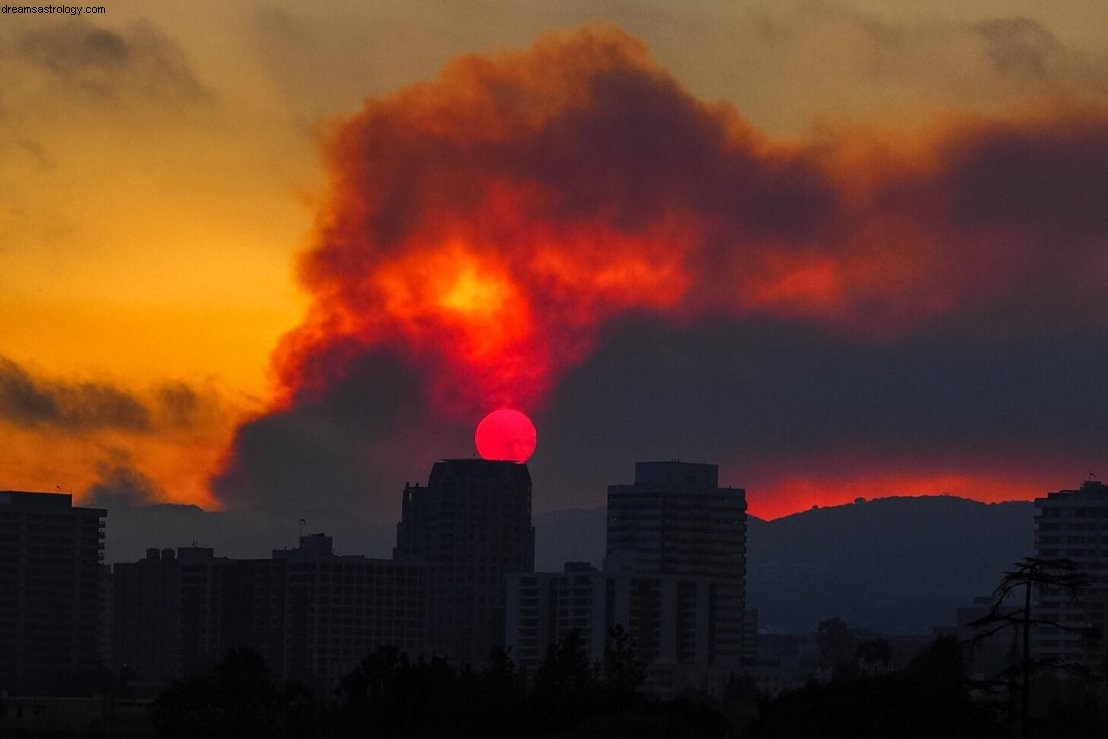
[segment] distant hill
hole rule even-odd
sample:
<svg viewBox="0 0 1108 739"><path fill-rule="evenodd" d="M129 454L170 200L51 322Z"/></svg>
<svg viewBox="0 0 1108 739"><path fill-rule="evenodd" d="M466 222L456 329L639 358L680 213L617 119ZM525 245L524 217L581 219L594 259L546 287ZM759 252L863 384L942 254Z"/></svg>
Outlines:
<svg viewBox="0 0 1108 739"><path fill-rule="evenodd" d="M837 615L852 626L890 633L922 633L937 625L953 623L955 608L972 603L973 596L990 594L1004 572L1014 562L1033 553L1034 507L1032 502L983 503L950 496L885 498L843 506L815 509L768 522L751 518L748 529L748 605L758 608L760 626L787 631L813 630L821 619Z"/></svg>
<svg viewBox="0 0 1108 739"><path fill-rule="evenodd" d="M758 610L760 627L786 631L813 631L820 620L837 615L852 626L892 633L922 633L937 625L953 623L955 608L972 603L973 596L989 594L1007 567L1033 551L1033 504L1029 502L986 504L950 496L885 498L851 505L814 509L769 522L750 517L748 525L747 603ZM110 506L105 550L109 563L141 559L146 547L212 546L220 556L267 557L273 548L294 546L300 529L298 516L254 511L207 513L193 506L163 505L147 507ZM560 571L566 560L583 560L601 566L605 545L606 510L602 507L537 513L532 516L536 530L536 570ZM305 512L304 533L324 532L333 536L337 553L390 557L396 526L364 522L340 511Z"/></svg>

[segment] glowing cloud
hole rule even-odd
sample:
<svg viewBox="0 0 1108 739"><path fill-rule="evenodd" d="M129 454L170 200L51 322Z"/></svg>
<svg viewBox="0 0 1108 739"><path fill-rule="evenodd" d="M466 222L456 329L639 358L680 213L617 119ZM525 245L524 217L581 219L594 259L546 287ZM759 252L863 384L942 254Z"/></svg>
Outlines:
<svg viewBox="0 0 1108 739"><path fill-rule="evenodd" d="M252 480L244 450L288 421L322 438L356 425L338 399L361 392L388 393L386 384L351 388L390 373L381 357L395 358L418 377L421 399L438 419L465 426L494 407L540 411L562 376L588 359L609 326L626 317L646 315L677 323L753 316L812 323L865 340L888 340L955 316L984 331L1010 313L1025 315L1032 295L1050 293L1050 309L1084 321L1103 322L1103 313L1085 310L1108 280L1101 249L1108 229L1098 194L1108 185L1108 117L1097 111L1059 109L1013 121L953 121L913 135L842 131L812 145L769 142L726 105L699 102L651 58L642 43L610 26L593 26L577 32L545 35L528 51L454 60L436 80L367 101L359 114L336 124L326 144L330 189L298 273L313 302L307 320L286 336L274 356L279 391L269 414L243 429L215 486L222 497L241 500L264 494Z"/></svg>

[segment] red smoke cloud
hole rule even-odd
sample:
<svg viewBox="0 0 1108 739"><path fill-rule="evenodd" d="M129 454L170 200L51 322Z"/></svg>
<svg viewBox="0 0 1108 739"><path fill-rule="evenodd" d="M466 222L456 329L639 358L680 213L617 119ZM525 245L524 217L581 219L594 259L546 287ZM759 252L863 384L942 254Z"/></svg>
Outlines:
<svg viewBox="0 0 1108 739"><path fill-rule="evenodd" d="M699 102L650 57L643 44L612 27L545 36L526 52L454 60L436 80L365 102L362 112L334 127L326 146L331 188L298 274L313 301L309 317L283 340L275 359L280 392L273 413L310 405L348 377L362 358L383 353L399 357L419 375L432 408L449 419L473 421L493 407L540 408L565 371L585 361L612 320L645 313L684 323L712 316L765 315L808 322L875 339L896 337L952 315L988 331L1064 315L1102 323L1101 294L1108 277L1108 211L1100 200L1108 170L1108 118L1098 111L1065 111L1005 121L963 120L915 137L846 132L817 144L778 144L758 134L727 105Z"/></svg>
<svg viewBox="0 0 1108 739"><path fill-rule="evenodd" d="M384 344L402 354L424 375L434 406L455 416L498 406L537 407L563 371L585 359L605 321L634 310L685 315L709 307L793 303L822 306L840 289L824 261L794 244L817 235L837 194L817 167L796 153L763 142L729 110L698 103L650 59L641 43L612 28L600 28L544 38L531 51L494 58L464 58L449 64L438 81L405 89L386 99L368 101L363 111L338 129L328 149L334 188L313 248L301 261L302 282L316 299L310 320L286 339L278 358L286 398L332 381L342 362L317 372L312 357L342 341L354 352ZM787 252L750 264L749 255L776 242L788 242ZM758 274L756 290L731 280L748 273Z"/></svg>
<svg viewBox="0 0 1108 739"><path fill-rule="evenodd" d="M585 359L605 322L626 312L651 311L685 319L706 313L765 313L826 321L872 332L897 331L964 304L991 300L1018 283L1034 238L1025 226L1028 214L1046 208L1099 219L1102 209L1081 213L1089 199L1067 191L1044 204L1030 187L1014 202L1004 198L1012 182L987 183L996 161L1011 170L1004 150L1081 157L1081 143L1104 132L1061 128L1061 138L1038 127L965 126L932 146L890 151L889 146L846 141L818 149L774 144L755 133L729 107L698 102L652 60L641 43L611 27L595 27L575 33L545 37L527 52L454 60L436 81L368 101L361 113L337 127L328 149L333 188L312 248L301 260L301 281L316 299L310 319L286 339L278 356L285 401L344 372L333 350L340 342L352 354L383 345L399 352L423 374L434 406L455 416L500 406L536 407L566 369ZM323 352L330 358L325 369L311 359Z"/></svg>

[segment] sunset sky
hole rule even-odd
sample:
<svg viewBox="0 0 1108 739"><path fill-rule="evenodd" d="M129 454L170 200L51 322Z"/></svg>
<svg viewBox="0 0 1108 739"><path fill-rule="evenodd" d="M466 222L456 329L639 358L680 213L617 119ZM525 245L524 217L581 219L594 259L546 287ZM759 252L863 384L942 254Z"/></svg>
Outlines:
<svg viewBox="0 0 1108 739"><path fill-rule="evenodd" d="M904 0L699 2L686 9L658 1L516 2L149 3L105 0L106 14L80 17L0 15L0 489L72 491L81 502L192 502L207 507L334 508L380 523L396 520L403 482L423 480L435 459L473 455L472 428L491 409L515 406L535 419L539 445L531 462L536 510L600 505L608 484L629 481L635 460L666 459L720 463L722 483L746 488L752 514L769 517L866 496L948 493L984 500L1029 499L1108 468L1108 4L970 0L938 6Z"/></svg>

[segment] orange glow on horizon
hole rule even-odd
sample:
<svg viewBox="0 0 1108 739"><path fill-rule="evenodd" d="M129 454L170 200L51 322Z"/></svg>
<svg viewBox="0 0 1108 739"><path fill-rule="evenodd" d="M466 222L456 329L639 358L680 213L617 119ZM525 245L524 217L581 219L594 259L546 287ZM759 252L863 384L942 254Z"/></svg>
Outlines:
<svg viewBox="0 0 1108 739"><path fill-rule="evenodd" d="M788 476L775 478L766 486L747 490L748 513L765 521L796 514L816 507L831 507L852 504L859 498L870 500L893 497L922 497L948 495L989 503L1012 501L1030 501L1067 483L1049 475L1000 477L994 474L949 472L933 474L922 473L916 476L881 473L870 475L862 474L850 479L820 479L809 477Z"/></svg>

